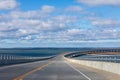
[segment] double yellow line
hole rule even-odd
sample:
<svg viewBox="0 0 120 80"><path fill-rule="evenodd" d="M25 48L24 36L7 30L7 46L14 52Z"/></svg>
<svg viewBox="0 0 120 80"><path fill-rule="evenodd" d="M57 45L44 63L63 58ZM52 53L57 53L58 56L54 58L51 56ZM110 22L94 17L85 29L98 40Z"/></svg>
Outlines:
<svg viewBox="0 0 120 80"><path fill-rule="evenodd" d="M13 79L14 80L22 80L27 76L35 72L44 68L53 63L55 62L50 62L42 66L36 68L24 74Z"/></svg>

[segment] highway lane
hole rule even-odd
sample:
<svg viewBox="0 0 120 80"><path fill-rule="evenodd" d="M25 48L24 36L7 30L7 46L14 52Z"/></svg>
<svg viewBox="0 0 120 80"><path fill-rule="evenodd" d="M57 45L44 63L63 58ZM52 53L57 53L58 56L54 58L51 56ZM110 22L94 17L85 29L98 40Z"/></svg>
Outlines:
<svg viewBox="0 0 120 80"><path fill-rule="evenodd" d="M50 60L51 61L45 60L47 61L43 61L28 63L22 64L10 66L6 67L8 66L4 67L1 67L0 70L0 80L12 80L16 77L23 74L28 72L36 68L46 64L52 61Z"/></svg>
<svg viewBox="0 0 120 80"><path fill-rule="evenodd" d="M86 69L82 67L76 67L75 65L68 62L64 60L65 59L61 56L58 56L58 57L48 60L36 62L25 64L13 66L10 67L0 68L0 80L109 80L106 76L98 72Z"/></svg>
<svg viewBox="0 0 120 80"><path fill-rule="evenodd" d="M89 79L88 79L78 72L71 67L67 64L66 63L66 62L61 60L58 58L59 59L55 59L57 60L51 64L43 69L39 71L37 71L33 74L30 75L23 79L28 80L35 80L33 79L38 80L81 80L79 79L84 80L91 80Z"/></svg>

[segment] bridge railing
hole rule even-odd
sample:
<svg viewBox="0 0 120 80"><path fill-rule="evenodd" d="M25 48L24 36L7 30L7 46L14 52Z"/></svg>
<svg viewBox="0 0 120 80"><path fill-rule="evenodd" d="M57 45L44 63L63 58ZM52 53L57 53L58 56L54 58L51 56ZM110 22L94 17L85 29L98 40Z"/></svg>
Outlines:
<svg viewBox="0 0 120 80"><path fill-rule="evenodd" d="M14 64L25 63L30 62L43 60L48 59L53 57L54 56L48 57L38 57L24 56L11 55L7 54L0 54L0 66L9 65Z"/></svg>
<svg viewBox="0 0 120 80"><path fill-rule="evenodd" d="M83 56L76 58L78 59L85 60L98 61L112 62L116 63L120 63L120 55L99 55L95 56Z"/></svg>
<svg viewBox="0 0 120 80"><path fill-rule="evenodd" d="M81 60L85 60L98 61L102 61L109 62L120 63L120 53L119 55L115 54L111 55L113 54L104 55L106 54L96 54L98 53L111 52L120 52L120 49L97 49L95 50L90 51L80 52L72 53L67 55L66 57L80 59Z"/></svg>

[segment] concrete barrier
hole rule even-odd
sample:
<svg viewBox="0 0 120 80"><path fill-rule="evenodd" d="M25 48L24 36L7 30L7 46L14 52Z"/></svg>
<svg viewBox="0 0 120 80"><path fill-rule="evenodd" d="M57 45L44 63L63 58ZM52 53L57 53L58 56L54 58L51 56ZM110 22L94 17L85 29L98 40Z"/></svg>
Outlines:
<svg viewBox="0 0 120 80"><path fill-rule="evenodd" d="M97 61L93 61L81 60L79 60L73 59L64 57L67 61L68 61L82 65L94 68L106 71L114 73L120 75L120 64L118 63L102 62Z"/></svg>

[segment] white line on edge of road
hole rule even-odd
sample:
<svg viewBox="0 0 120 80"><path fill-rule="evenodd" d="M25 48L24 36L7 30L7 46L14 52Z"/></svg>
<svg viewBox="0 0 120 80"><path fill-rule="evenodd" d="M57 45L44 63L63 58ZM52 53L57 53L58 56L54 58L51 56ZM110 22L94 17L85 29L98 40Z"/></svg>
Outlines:
<svg viewBox="0 0 120 80"><path fill-rule="evenodd" d="M91 79L86 75L79 70L74 67L70 64L65 61L68 65L81 74L86 78L89 80L93 80Z"/></svg>

